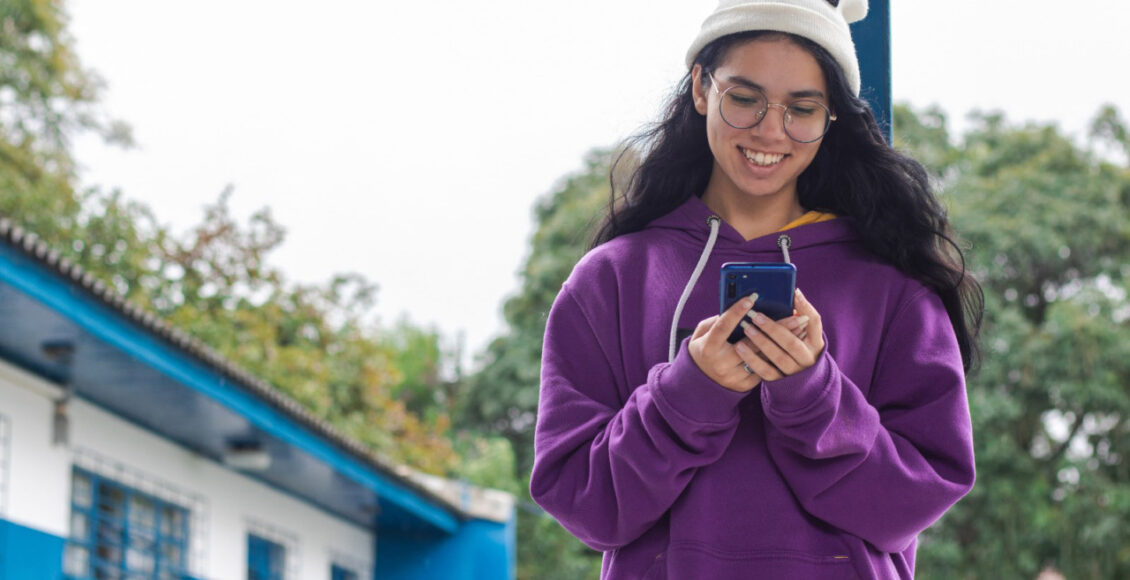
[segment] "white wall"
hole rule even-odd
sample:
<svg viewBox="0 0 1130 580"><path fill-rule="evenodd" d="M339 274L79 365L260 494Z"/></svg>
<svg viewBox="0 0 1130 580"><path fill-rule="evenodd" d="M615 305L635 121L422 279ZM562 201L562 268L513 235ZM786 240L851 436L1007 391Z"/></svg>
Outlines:
<svg viewBox="0 0 1130 580"><path fill-rule="evenodd" d="M6 416L10 428L7 502L5 519L58 536L67 536L70 509L69 498L71 474L70 449L53 447L51 443L54 407L52 400L62 392L48 383L35 379L0 360L0 413Z"/></svg>
<svg viewBox="0 0 1130 580"><path fill-rule="evenodd" d="M335 517L322 510L193 453L80 400L70 404L71 444L70 449L51 446L52 399L60 394L57 388L0 361L0 412L11 422L11 457L7 519L66 538L68 531L71 471L75 464L174 502L192 510L192 567L194 573L214 580L245 578L247 534L252 531L288 546L288 578L316 580L329 577L331 562L335 559L356 568L361 578L369 578L375 544L371 532Z"/></svg>

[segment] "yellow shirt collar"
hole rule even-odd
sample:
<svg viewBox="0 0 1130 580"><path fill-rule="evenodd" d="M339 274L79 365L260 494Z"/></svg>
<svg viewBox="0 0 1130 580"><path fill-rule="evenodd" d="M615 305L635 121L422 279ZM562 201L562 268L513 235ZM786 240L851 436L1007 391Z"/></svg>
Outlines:
<svg viewBox="0 0 1130 580"><path fill-rule="evenodd" d="M829 221L837 218L836 214L814 211L809 211L777 231L784 231L805 225Z"/></svg>

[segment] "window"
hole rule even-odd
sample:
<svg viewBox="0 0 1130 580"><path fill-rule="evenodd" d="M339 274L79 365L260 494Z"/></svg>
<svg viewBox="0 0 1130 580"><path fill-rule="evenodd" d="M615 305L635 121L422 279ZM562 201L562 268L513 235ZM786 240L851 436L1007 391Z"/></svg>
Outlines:
<svg viewBox="0 0 1130 580"><path fill-rule="evenodd" d="M358 580L358 576L357 573L344 567L334 564L331 569L331 580Z"/></svg>
<svg viewBox="0 0 1130 580"><path fill-rule="evenodd" d="M248 535L248 580L280 580L284 579L285 558L286 554L284 546L253 534Z"/></svg>
<svg viewBox="0 0 1130 580"><path fill-rule="evenodd" d="M75 469L73 477L70 537L64 553L64 573L69 579L124 578L131 580L173 580L185 577L188 530L188 510L86 471Z"/></svg>

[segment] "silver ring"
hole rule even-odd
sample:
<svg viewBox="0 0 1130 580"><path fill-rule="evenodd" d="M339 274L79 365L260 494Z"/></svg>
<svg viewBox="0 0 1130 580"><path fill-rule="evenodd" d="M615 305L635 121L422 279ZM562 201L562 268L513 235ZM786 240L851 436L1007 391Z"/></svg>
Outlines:
<svg viewBox="0 0 1130 580"><path fill-rule="evenodd" d="M748 364L743 361L741 364L742 368L750 375L754 375L755 373L754 372Z"/></svg>

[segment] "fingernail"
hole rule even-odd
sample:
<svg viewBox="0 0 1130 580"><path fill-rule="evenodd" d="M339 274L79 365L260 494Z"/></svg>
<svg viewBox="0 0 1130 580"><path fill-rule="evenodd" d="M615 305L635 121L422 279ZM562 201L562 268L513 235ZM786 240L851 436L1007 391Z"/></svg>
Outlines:
<svg viewBox="0 0 1130 580"><path fill-rule="evenodd" d="M741 308L747 310L752 309L753 306L753 302L748 299L743 299L741 302Z"/></svg>
<svg viewBox="0 0 1130 580"><path fill-rule="evenodd" d="M768 319L763 314L759 313L754 313L752 317L754 323L758 324L762 324L766 323Z"/></svg>
<svg viewBox="0 0 1130 580"><path fill-rule="evenodd" d="M741 328L743 329L748 336L752 337L757 335L760 332L755 328L748 322L743 319L740 323Z"/></svg>
<svg viewBox="0 0 1130 580"><path fill-rule="evenodd" d="M808 324L811 318L806 315L803 315L795 319L797 323L796 327L800 327Z"/></svg>
<svg viewBox="0 0 1130 580"><path fill-rule="evenodd" d="M756 292L750 294L748 298L755 304L759 298L759 294Z"/></svg>

